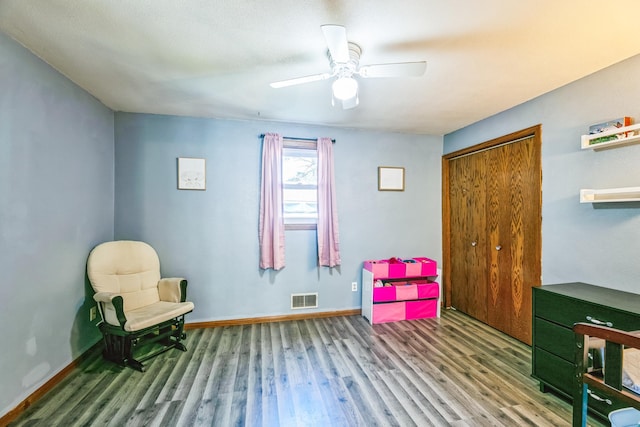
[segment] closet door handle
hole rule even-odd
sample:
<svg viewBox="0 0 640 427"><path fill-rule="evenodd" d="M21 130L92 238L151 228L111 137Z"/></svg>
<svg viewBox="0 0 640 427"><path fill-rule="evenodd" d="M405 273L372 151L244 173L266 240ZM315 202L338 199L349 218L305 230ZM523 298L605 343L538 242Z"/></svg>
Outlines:
<svg viewBox="0 0 640 427"><path fill-rule="evenodd" d="M477 245L477 241L472 241L471 244L471 246L475 247Z"/></svg>
<svg viewBox="0 0 640 427"><path fill-rule="evenodd" d="M498 245L494 248L498 251L500 251L502 248L502 246L500 245Z"/></svg>

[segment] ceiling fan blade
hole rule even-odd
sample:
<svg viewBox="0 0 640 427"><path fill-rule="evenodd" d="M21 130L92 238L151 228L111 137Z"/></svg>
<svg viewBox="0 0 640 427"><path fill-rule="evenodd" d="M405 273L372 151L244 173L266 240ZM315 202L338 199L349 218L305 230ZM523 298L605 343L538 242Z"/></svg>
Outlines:
<svg viewBox="0 0 640 427"><path fill-rule="evenodd" d="M321 28L323 32L329 51L334 62L341 63L345 63L350 60L349 53L348 44L345 27L338 25L322 25Z"/></svg>
<svg viewBox="0 0 640 427"><path fill-rule="evenodd" d="M357 95L349 99L343 100L342 101L342 105L343 109L351 109L356 107L359 103L359 99L358 95Z"/></svg>
<svg viewBox="0 0 640 427"><path fill-rule="evenodd" d="M323 74L318 74L306 76L290 79L270 83L270 86L274 88L279 88L291 86L306 83L318 81L327 79L333 76L331 73L321 73Z"/></svg>
<svg viewBox="0 0 640 427"><path fill-rule="evenodd" d="M361 67L358 72L359 75L365 78L392 77L401 77L422 76L426 70L426 61L420 61L418 62L413 62L393 63L370 65Z"/></svg>

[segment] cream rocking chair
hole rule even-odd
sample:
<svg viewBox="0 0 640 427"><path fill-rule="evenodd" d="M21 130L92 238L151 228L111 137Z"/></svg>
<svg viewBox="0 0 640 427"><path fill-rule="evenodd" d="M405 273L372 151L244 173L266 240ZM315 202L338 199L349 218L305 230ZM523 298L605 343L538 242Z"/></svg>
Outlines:
<svg viewBox="0 0 640 427"><path fill-rule="evenodd" d="M103 243L97 246L91 251L87 263L87 273L95 294L93 299L97 302L102 320L98 325L102 333L105 347L102 355L108 360L143 372L145 368L143 362L172 348L186 351L186 347L180 342L185 338L184 329L184 315L192 311L194 307L193 302L186 302L186 293L187 281L182 278L161 278L159 258L156 252L151 246L144 242L123 240ZM162 345L138 359L134 359L134 350L139 344L158 343Z"/></svg>

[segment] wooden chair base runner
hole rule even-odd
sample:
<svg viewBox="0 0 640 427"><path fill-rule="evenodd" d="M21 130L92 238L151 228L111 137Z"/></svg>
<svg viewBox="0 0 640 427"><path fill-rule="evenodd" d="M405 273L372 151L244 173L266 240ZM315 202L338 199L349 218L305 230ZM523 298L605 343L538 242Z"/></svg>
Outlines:
<svg viewBox="0 0 640 427"><path fill-rule="evenodd" d="M105 323L100 324L100 329L103 335L104 348L103 353L104 358L119 365L130 367L141 372L145 371L144 362L156 356L174 348L183 351L188 351L181 341L187 337L184 331L184 315L162 323L156 326L134 332L129 332ZM143 353L136 350L153 343L159 343L160 347L150 352ZM134 357L134 353L141 353L138 357Z"/></svg>

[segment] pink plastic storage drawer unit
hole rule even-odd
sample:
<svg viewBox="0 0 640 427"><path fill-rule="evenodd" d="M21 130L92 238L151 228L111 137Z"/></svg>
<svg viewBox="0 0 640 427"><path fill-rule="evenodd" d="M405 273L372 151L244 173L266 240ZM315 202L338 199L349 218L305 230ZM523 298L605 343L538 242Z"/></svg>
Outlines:
<svg viewBox="0 0 640 427"><path fill-rule="evenodd" d="M435 317L439 317L440 293L440 285L433 281L438 275L436 261L423 257L417 257L403 260L396 258L374 261L365 261L363 269L363 314L372 324Z"/></svg>
<svg viewBox="0 0 640 427"><path fill-rule="evenodd" d="M431 282L429 283L421 283L401 284L390 286L374 287L373 292L373 303L380 302L395 301L439 298L439 284L435 282Z"/></svg>
<svg viewBox="0 0 640 427"><path fill-rule="evenodd" d="M364 269L372 272L375 279L394 278L410 277L433 276L437 276L437 265L436 261L423 257L417 257L393 263L388 260L368 261L364 262Z"/></svg>

